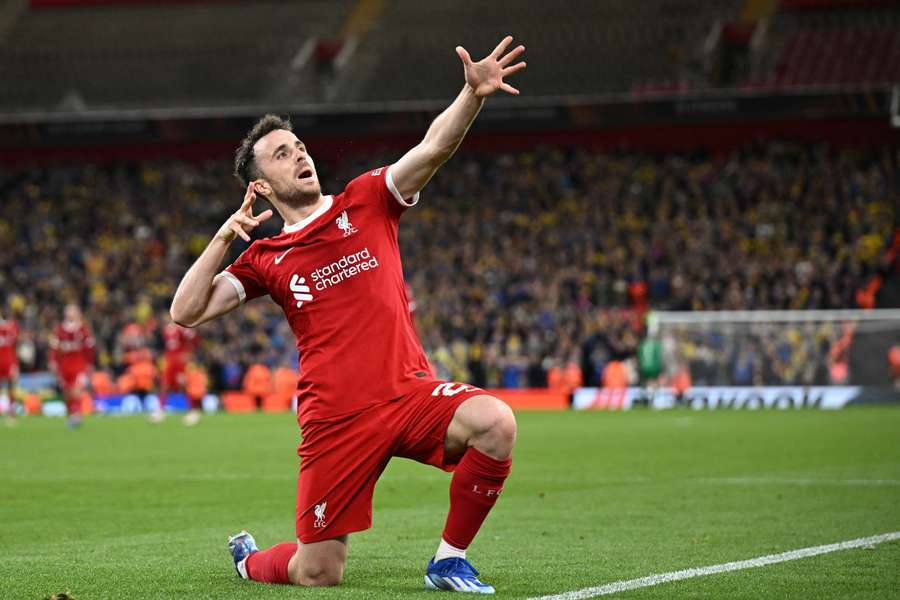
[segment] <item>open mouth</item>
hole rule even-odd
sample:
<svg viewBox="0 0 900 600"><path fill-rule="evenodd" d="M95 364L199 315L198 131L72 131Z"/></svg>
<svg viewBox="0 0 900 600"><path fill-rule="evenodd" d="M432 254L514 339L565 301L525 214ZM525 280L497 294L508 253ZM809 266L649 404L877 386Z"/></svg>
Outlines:
<svg viewBox="0 0 900 600"><path fill-rule="evenodd" d="M302 181L303 180L307 180L312 178L313 174L312 169L307 167L300 172L298 176L298 179Z"/></svg>

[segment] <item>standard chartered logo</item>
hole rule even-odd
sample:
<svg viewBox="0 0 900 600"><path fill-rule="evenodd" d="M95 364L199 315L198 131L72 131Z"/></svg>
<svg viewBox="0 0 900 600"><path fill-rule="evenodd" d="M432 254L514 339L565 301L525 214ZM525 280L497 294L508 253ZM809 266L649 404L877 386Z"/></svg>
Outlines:
<svg viewBox="0 0 900 600"><path fill-rule="evenodd" d="M289 286L297 303L296 304L297 308L300 308L304 302L312 301L313 297L310 293L310 287L305 284L305 278L300 276L299 274L293 274Z"/></svg>
<svg viewBox="0 0 900 600"><path fill-rule="evenodd" d="M322 291L339 284L366 271L372 270L380 266L377 257L372 256L367 247L355 253L346 255L337 260L316 269L312 272L311 279L317 291Z"/></svg>

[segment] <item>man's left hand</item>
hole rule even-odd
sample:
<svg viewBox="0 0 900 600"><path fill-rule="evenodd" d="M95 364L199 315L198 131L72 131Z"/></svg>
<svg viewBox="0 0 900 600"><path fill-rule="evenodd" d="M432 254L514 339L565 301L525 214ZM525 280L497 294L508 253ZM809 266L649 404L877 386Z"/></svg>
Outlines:
<svg viewBox="0 0 900 600"><path fill-rule="evenodd" d="M505 50L513 40L512 36L506 36L498 45L492 53L482 60L477 62L472 62L470 55L462 46L457 46L456 51L464 65L465 81L474 92L477 97L487 97L499 89L514 95L518 95L519 91L504 81L504 77L511 75L525 68L527 64L523 61L511 66L510 63L524 52L525 48L522 44L504 55Z"/></svg>

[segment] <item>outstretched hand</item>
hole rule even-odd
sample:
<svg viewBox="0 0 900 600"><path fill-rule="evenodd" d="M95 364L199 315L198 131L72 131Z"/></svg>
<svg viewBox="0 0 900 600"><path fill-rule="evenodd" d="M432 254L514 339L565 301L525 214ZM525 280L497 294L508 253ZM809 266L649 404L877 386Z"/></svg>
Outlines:
<svg viewBox="0 0 900 600"><path fill-rule="evenodd" d="M254 189L254 182L251 182L248 186L242 205L221 227L216 236L229 244L237 235L247 242L251 241L248 233L254 229L262 222L270 218L273 213L269 208L258 215L254 216L252 210L252 206L256 199L256 195Z"/></svg>
<svg viewBox="0 0 900 600"><path fill-rule="evenodd" d="M466 83L471 87L477 97L489 96L499 89L514 95L518 95L520 91L504 81L504 77L511 75L525 68L527 64L523 61L511 66L510 63L524 52L525 48L522 44L503 56L507 47L513 40L512 36L506 36L489 56L477 62L473 62L468 52L461 46L456 46L456 51L463 63Z"/></svg>

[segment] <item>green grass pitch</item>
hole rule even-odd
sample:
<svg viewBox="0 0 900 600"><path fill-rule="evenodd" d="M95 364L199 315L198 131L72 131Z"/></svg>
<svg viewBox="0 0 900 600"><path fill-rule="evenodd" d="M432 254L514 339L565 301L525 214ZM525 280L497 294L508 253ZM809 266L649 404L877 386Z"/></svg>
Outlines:
<svg viewBox="0 0 900 600"><path fill-rule="evenodd" d="M900 408L862 408L839 411L687 411L610 413L520 413L513 472L502 498L468 553L471 560L503 597L516 598L563 592L653 574L732 561L900 530ZM262 547L292 539L298 429L290 414L276 415L215 415L188 429L176 417L154 426L139 418L89 418L81 431L68 432L60 419L26 418L0 431L0 599L35 599L68 590L79 600L102 598L422 598L422 572L436 545L445 518L449 474L395 458L376 489L374 528L353 536L344 583L338 588L312 590L239 581L225 547L226 536L246 526ZM625 598L900 598L900 541L769 566L664 584L619 594Z"/></svg>

